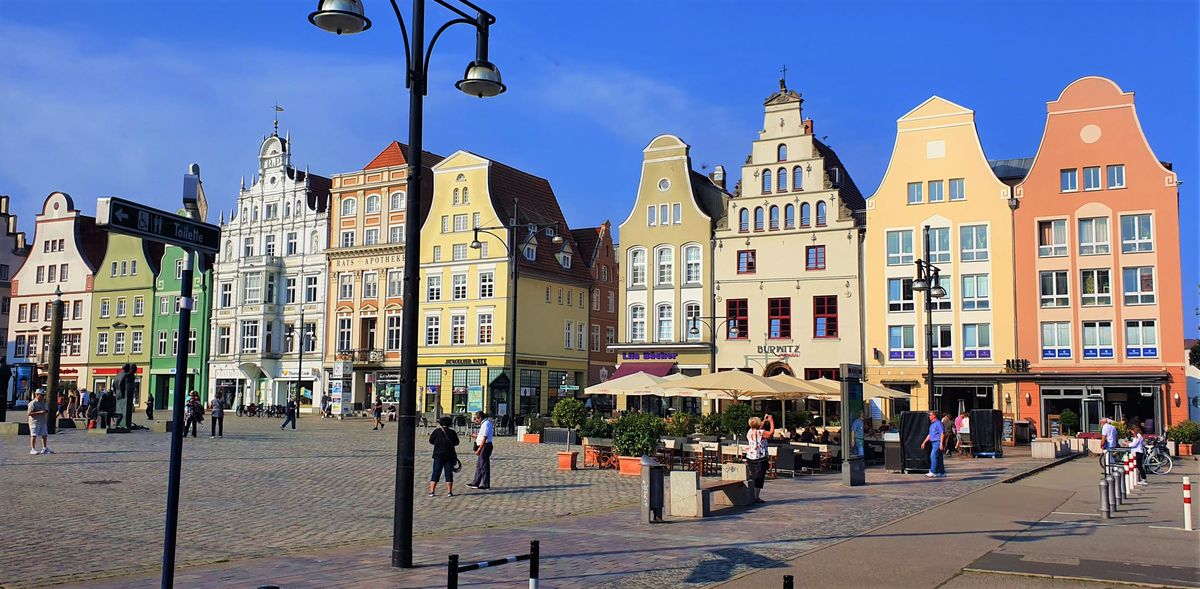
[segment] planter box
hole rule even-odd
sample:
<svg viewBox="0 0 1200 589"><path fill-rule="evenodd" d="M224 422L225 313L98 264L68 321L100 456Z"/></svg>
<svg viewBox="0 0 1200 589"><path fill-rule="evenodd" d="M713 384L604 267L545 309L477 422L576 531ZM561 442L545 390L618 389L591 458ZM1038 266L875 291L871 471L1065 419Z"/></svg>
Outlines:
<svg viewBox="0 0 1200 589"><path fill-rule="evenodd" d="M1193 449L1193 444L1179 444L1179 448L1178 453L1179 456L1189 456L1193 455L1194 447Z"/></svg>
<svg viewBox="0 0 1200 589"><path fill-rule="evenodd" d="M546 427L542 435L542 443L563 445L567 444L580 445L580 439L576 430L569 428Z"/></svg>
<svg viewBox="0 0 1200 589"><path fill-rule="evenodd" d="M1033 441L1031 444L1032 457L1036 459L1055 459L1066 455L1070 453L1069 445L1063 438L1042 438Z"/></svg>
<svg viewBox="0 0 1200 589"><path fill-rule="evenodd" d="M557 453L557 468L560 470L576 470L576 459L579 453L574 451L566 452L561 451Z"/></svg>
<svg viewBox="0 0 1200 589"><path fill-rule="evenodd" d="M623 476L641 476L641 457L635 457L619 456L619 474Z"/></svg>
<svg viewBox="0 0 1200 589"><path fill-rule="evenodd" d="M522 437L522 441L525 443L535 443L533 444L541 443L541 434L533 434L525 433Z"/></svg>

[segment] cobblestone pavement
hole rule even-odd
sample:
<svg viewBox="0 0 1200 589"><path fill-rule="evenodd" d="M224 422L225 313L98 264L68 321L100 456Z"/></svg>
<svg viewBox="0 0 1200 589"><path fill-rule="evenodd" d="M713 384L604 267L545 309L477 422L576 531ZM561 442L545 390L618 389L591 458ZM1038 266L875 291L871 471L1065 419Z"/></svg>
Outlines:
<svg viewBox="0 0 1200 589"><path fill-rule="evenodd" d="M393 435L376 435L360 423L323 423L310 418L296 435L265 430L254 420L243 420L254 433L215 442L205 439L193 445L184 469L189 479L203 481L185 493L180 559L184 565L176 576L177 587L372 587L445 587L445 555L459 552L464 563L526 552L530 538L541 540L543 587L707 587L753 569L780 567L787 560L816 547L848 538L1044 464L1016 452L1001 460L949 460L949 479L935 480L868 469L868 486L844 488L837 473L770 480L764 493L769 503L752 508L731 510L703 520L668 518L667 524L649 525L638 521L636 480L591 470L563 473L553 471L553 447L501 441L495 470L507 487L487 492L464 491L462 498L417 496L417 568L405 571L389 568ZM50 531L59 546L69 547L85 541L90 551L113 555L101 570L64 563L52 579L21 556L4 560L17 566L11 587L28 587L60 580L97 588L156 587L161 537L162 489L145 489L153 513L133 514L135 534L81 533L77 528L96 530L98 525L59 526ZM461 585L490 587L523 582L525 565L516 564L461 576ZM30 464L47 457L20 456L12 449L0 463L0 493L14 488L28 476L8 474L8 463ZM119 475L66 476L72 494L84 489L112 495L121 484L90 487L78 481L97 479L124 480ZM145 487L162 486L166 436L153 459ZM0 522L12 529L15 514L6 514ZM299 497L305 502L284 505L283 497ZM237 451L208 455L237 443ZM24 503L15 513L27 513L33 503ZM429 466L427 460L418 462L419 475ZM294 449L306 459L284 457ZM103 440L120 445L116 435ZM63 453L50 459L67 461ZM213 490L211 499L200 488Z"/></svg>
<svg viewBox="0 0 1200 589"><path fill-rule="evenodd" d="M179 567L325 549L336 546L390 543L394 486L396 430L393 424L374 432L366 419L339 421L303 416L296 431L279 431L280 419L227 417L224 438L186 438L177 557ZM66 430L50 439L55 455L28 455L28 437L0 438L0 497L5 497L0 523L6 541L0 544L0 588L18 588L160 570L170 436L145 432L123 435L90 435L80 430ZM555 447L518 443L499 437L493 461L493 491L476 493L462 485L474 474L474 459L464 435L458 497L446 497L443 483L436 498L426 497L431 462L424 433L417 432L415 530L418 534L453 533L473 527L538 523L569 515L635 505L638 481L617 478L609 472L560 473L554 469Z"/></svg>

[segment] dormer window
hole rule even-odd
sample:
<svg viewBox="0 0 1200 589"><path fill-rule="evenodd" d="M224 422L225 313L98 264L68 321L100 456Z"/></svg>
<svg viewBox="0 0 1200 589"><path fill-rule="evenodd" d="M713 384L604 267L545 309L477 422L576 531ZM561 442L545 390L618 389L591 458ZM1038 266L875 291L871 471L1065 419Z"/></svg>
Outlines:
<svg viewBox="0 0 1200 589"><path fill-rule="evenodd" d="M565 253L560 254L560 262L564 269L570 269L572 262L572 254L568 252L563 252Z"/></svg>
<svg viewBox="0 0 1200 589"><path fill-rule="evenodd" d="M553 238L555 233L555 231L553 227L546 227L544 230L546 236L549 237Z"/></svg>
<svg viewBox="0 0 1200 589"><path fill-rule="evenodd" d="M536 254L537 246L535 241L530 241L524 246L523 250L523 254L526 259L530 261L536 261Z"/></svg>

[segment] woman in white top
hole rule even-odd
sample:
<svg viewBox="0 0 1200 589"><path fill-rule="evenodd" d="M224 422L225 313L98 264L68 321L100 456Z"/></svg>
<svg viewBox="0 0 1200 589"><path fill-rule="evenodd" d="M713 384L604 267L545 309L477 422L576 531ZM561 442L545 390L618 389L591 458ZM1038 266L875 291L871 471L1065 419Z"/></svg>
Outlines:
<svg viewBox="0 0 1200 589"><path fill-rule="evenodd" d="M1138 475L1137 485L1147 485L1144 464L1144 456L1145 452L1144 439L1141 431L1141 427L1135 423L1131 428L1131 439L1127 446L1128 450L1132 453L1135 458Z"/></svg>
<svg viewBox="0 0 1200 589"><path fill-rule="evenodd" d="M745 454L749 478L753 481L753 491L756 504L764 502L759 496L764 485L769 460L767 440L774 434L775 428L772 416L768 414L761 419L757 417L753 417L748 420L749 429L747 433L748 447ZM764 422L768 429L764 430Z"/></svg>

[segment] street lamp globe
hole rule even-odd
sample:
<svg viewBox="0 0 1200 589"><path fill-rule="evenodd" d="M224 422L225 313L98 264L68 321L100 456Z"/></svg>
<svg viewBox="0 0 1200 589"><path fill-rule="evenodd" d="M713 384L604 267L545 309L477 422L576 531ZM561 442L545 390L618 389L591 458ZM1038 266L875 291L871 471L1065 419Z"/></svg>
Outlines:
<svg viewBox="0 0 1200 589"><path fill-rule="evenodd" d="M930 291L930 296L933 298L938 299L942 298L946 296L946 291L943 287L939 285L935 285Z"/></svg>
<svg viewBox="0 0 1200 589"><path fill-rule="evenodd" d="M916 292L923 292L929 288L929 282L922 278L917 278L919 279L914 280L911 286L911 289Z"/></svg>
<svg viewBox="0 0 1200 589"><path fill-rule="evenodd" d="M560 234L556 234L552 239L552 243L555 245L560 245L563 243L563 239Z"/></svg>
<svg viewBox="0 0 1200 589"><path fill-rule="evenodd" d="M506 86L502 83L500 73L494 64L485 60L474 60L467 66L463 79L455 84L458 89L467 94L481 98L496 96L506 91Z"/></svg>
<svg viewBox="0 0 1200 589"><path fill-rule="evenodd" d="M344 33L353 34L368 30L371 26L371 21L365 16L361 0L318 0L317 10L310 14L308 18L312 24L326 31L340 35Z"/></svg>
<svg viewBox="0 0 1200 589"><path fill-rule="evenodd" d="M475 239L468 245L472 249L481 249L482 244L479 240Z"/></svg>
<svg viewBox="0 0 1200 589"><path fill-rule="evenodd" d="M699 329L694 325L693 324L689 330L689 334L695 336L695 335L699 335Z"/></svg>

